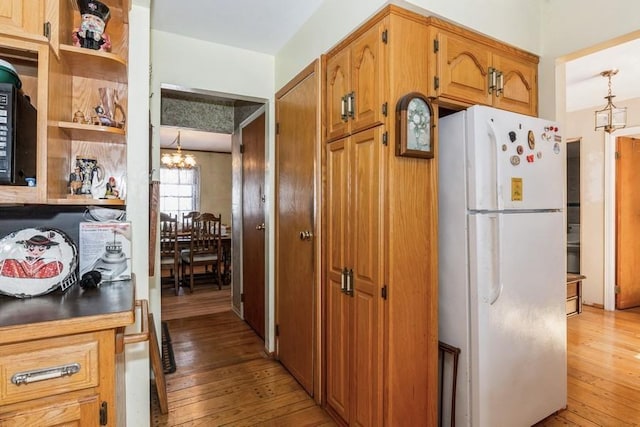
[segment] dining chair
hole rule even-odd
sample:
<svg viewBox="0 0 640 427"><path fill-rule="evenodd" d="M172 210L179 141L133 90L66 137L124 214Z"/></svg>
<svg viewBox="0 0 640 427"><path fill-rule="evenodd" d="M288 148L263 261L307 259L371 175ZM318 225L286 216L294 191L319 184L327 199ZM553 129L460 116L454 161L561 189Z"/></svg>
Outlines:
<svg viewBox="0 0 640 427"><path fill-rule="evenodd" d="M160 259L161 270L164 268L169 268L172 277L174 281L174 289L177 296L179 292L179 266L180 260L178 248L178 221L177 216L173 216L165 213L160 213L160 249L161 255Z"/></svg>
<svg viewBox="0 0 640 427"><path fill-rule="evenodd" d="M181 263L182 275L183 281L186 277L186 267L189 266L189 281L190 291L193 292L194 286L194 275L195 267L201 266L205 266L205 273L207 267L211 265L216 276L219 289L222 289L222 280L221 269L223 261L221 239L221 215L217 215L210 213L204 213L194 218L191 230L189 248L181 251Z"/></svg>
<svg viewBox="0 0 640 427"><path fill-rule="evenodd" d="M194 219L200 215L200 211L191 211L191 212L184 214L182 214L182 226L181 231L184 232L188 232L192 229Z"/></svg>

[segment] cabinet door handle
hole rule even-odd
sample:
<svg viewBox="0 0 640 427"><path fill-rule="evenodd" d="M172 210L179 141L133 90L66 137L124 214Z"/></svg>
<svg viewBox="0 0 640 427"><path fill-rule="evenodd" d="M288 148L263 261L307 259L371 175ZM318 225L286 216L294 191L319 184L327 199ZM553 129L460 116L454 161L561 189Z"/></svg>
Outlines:
<svg viewBox="0 0 640 427"><path fill-rule="evenodd" d="M352 92L347 95L347 99L348 107L347 109L349 117L354 118L355 116L355 92L352 91Z"/></svg>
<svg viewBox="0 0 640 427"><path fill-rule="evenodd" d="M496 95L497 97L504 93L504 77L503 72L497 72L497 86Z"/></svg>
<svg viewBox="0 0 640 427"><path fill-rule="evenodd" d="M350 296L354 296L353 281L353 270L351 269L346 273L347 278L346 283L346 291L345 293Z"/></svg>
<svg viewBox="0 0 640 427"><path fill-rule="evenodd" d="M27 384L35 382L58 378L65 376L70 376L80 371L81 366L78 362L64 365L17 373L12 376L11 382L16 385Z"/></svg>
<svg viewBox="0 0 640 427"><path fill-rule="evenodd" d="M341 291L342 293L346 293L346 283L348 271L345 266L341 272Z"/></svg>
<svg viewBox="0 0 640 427"><path fill-rule="evenodd" d="M488 94L492 94L494 89L496 89L496 71L493 67L489 67L488 74Z"/></svg>
<svg viewBox="0 0 640 427"><path fill-rule="evenodd" d="M346 99L348 95L346 95L341 98L341 120L345 122L349 119L348 118L346 110L347 110L346 103Z"/></svg>

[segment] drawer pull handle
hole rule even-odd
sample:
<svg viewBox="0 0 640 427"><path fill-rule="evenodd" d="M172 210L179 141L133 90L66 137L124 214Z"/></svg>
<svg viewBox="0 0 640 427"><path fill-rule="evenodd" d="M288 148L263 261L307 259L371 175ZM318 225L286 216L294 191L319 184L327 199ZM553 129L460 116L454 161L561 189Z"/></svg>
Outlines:
<svg viewBox="0 0 640 427"><path fill-rule="evenodd" d="M69 376L79 372L81 367L80 363L72 363L66 365L25 372L17 373L13 375L11 380L13 384L18 385L58 378L65 376Z"/></svg>

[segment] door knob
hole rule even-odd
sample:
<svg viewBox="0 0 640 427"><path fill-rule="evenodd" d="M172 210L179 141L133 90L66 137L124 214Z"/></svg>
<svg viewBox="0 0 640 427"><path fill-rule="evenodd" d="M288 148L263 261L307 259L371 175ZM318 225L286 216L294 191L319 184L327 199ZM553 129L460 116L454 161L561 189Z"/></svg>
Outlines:
<svg viewBox="0 0 640 427"><path fill-rule="evenodd" d="M302 230L299 234L300 240L311 240L312 236L313 238L313 234L311 231L307 230L303 231Z"/></svg>
<svg viewBox="0 0 640 427"><path fill-rule="evenodd" d="M256 230L264 230L265 228L265 223L262 223L256 226Z"/></svg>

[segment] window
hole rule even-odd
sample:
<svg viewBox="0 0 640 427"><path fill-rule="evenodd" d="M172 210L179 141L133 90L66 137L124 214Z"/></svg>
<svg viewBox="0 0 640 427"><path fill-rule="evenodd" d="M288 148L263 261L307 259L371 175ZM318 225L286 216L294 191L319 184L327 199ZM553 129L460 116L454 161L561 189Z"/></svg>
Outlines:
<svg viewBox="0 0 640 427"><path fill-rule="evenodd" d="M199 187L199 170L197 167L189 169L167 168L161 166L160 173L160 208L161 212L167 213L175 216L181 220L183 214L199 210L199 198L200 194Z"/></svg>

